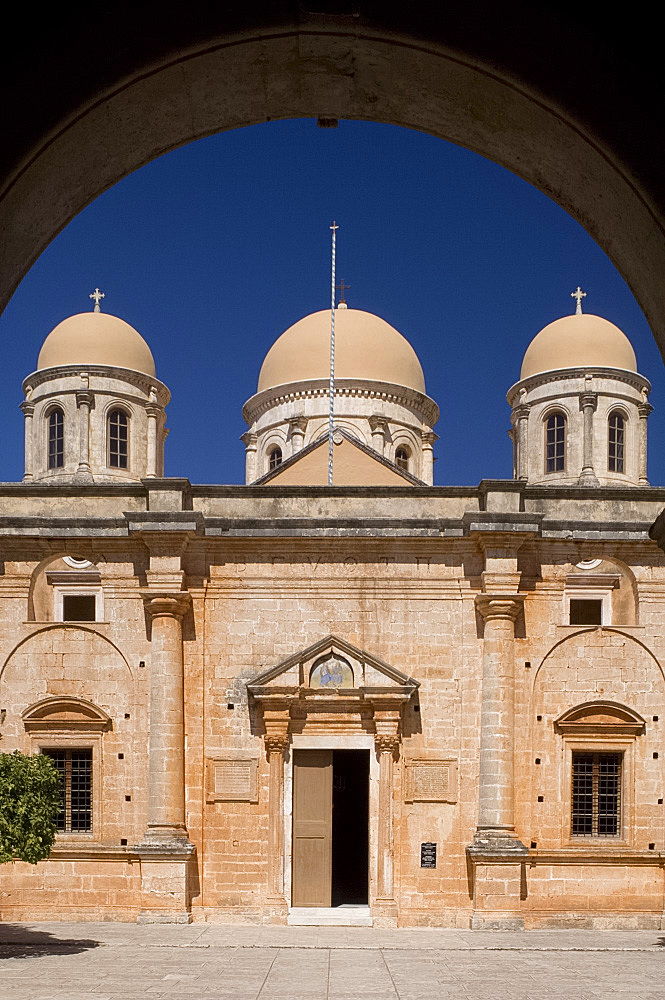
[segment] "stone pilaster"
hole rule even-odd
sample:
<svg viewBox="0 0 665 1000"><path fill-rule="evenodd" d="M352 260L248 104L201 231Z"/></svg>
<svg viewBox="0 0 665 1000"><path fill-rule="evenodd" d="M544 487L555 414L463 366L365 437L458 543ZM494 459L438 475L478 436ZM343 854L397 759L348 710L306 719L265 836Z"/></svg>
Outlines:
<svg viewBox="0 0 665 1000"><path fill-rule="evenodd" d="M76 403L79 415L79 460L75 481L92 481L92 475L89 460L90 413L94 400L93 394L87 391L76 391Z"/></svg>
<svg viewBox="0 0 665 1000"><path fill-rule="evenodd" d="M145 478L157 478L158 471L157 466L157 442L158 420L161 412L160 407L154 404L151 404L146 407L147 421L147 440L146 473Z"/></svg>
<svg viewBox="0 0 665 1000"><path fill-rule="evenodd" d="M513 412L515 425L516 439L516 466L515 475L517 479L528 479L528 423L530 408L529 404L523 404L516 407Z"/></svg>
<svg viewBox="0 0 665 1000"><path fill-rule="evenodd" d="M247 431L241 437L241 441L245 444L246 478L246 485L251 484L257 477L257 447L258 437L256 433Z"/></svg>
<svg viewBox="0 0 665 1000"><path fill-rule="evenodd" d="M291 454L294 455L302 449L304 444L304 438L308 422L307 418L302 415L297 415L289 420L289 435L291 442Z"/></svg>
<svg viewBox="0 0 665 1000"><path fill-rule="evenodd" d="M278 734L266 734L264 740L269 767L269 823L268 846L268 891L265 915L266 922L284 923L288 909L284 892L284 755L289 750L290 740L286 732Z"/></svg>
<svg viewBox="0 0 665 1000"><path fill-rule="evenodd" d="M581 394L579 403L580 409L583 413L583 467L577 483L582 486L598 486L598 481L594 469L593 446L593 415L597 407L597 393L586 392Z"/></svg>
<svg viewBox="0 0 665 1000"><path fill-rule="evenodd" d="M396 926L398 911L395 897L394 872L394 765L399 756L400 744L400 712L375 710L375 747L379 764L379 792L377 838L377 886L373 909L375 926Z"/></svg>
<svg viewBox="0 0 665 1000"><path fill-rule="evenodd" d="M150 727L148 773L148 821L144 838L137 848L141 861L142 885L142 908L139 920L143 922L189 922L190 906L188 888L190 864L193 858L194 848L187 835L185 818L184 747L184 715L182 619L190 604L190 595L185 592L160 592L150 590L142 592L151 627Z"/></svg>
<svg viewBox="0 0 665 1000"><path fill-rule="evenodd" d="M477 829L473 842L468 849L474 868L474 908L473 925L480 927L523 927L523 919L519 916L521 861L528 852L516 835L514 821L514 627L523 599L519 594L484 594L476 597L478 609L484 620L479 789Z"/></svg>
<svg viewBox="0 0 665 1000"><path fill-rule="evenodd" d="M35 404L28 400L24 400L20 405L24 415L24 452L25 460L23 481L32 481L34 477L34 461L33 438L33 421Z"/></svg>
<svg viewBox="0 0 665 1000"><path fill-rule="evenodd" d="M638 433L638 479L639 485L648 486L649 482L647 476L647 420L654 407L646 401L638 405L639 424Z"/></svg>
<svg viewBox="0 0 665 1000"><path fill-rule="evenodd" d="M388 422L386 418L379 414L375 414L369 417L369 423L372 436L372 445L373 449L383 456L384 454L386 438L388 430Z"/></svg>
<svg viewBox="0 0 665 1000"><path fill-rule="evenodd" d="M429 485L433 485L434 473L434 465L433 446L438 437L432 430L422 432L422 464L421 479Z"/></svg>

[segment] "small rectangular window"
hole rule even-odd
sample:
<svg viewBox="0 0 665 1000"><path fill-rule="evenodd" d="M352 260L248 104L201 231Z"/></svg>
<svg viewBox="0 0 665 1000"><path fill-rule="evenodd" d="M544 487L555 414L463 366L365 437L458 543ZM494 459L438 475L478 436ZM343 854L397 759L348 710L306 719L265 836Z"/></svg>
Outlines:
<svg viewBox="0 0 665 1000"><path fill-rule="evenodd" d="M62 597L63 611L63 621L96 621L96 595L66 594Z"/></svg>
<svg viewBox="0 0 665 1000"><path fill-rule="evenodd" d="M618 837L621 832L621 785L622 753L596 753L574 752L572 764L572 813L571 832L572 836L601 837Z"/></svg>
<svg viewBox="0 0 665 1000"><path fill-rule="evenodd" d="M89 832L92 828L92 749L64 750L63 749L41 749L44 754L50 757L59 773L61 786L61 806L56 818L56 827L59 832Z"/></svg>
<svg viewBox="0 0 665 1000"><path fill-rule="evenodd" d="M570 608L569 613L569 623L572 625L602 625L602 599L575 599L571 598L569 604Z"/></svg>

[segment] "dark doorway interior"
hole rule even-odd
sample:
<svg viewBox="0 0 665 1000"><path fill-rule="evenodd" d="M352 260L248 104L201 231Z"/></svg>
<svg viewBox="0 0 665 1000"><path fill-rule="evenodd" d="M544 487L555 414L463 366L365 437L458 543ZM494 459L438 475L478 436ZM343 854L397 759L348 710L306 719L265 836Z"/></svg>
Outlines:
<svg viewBox="0 0 665 1000"><path fill-rule="evenodd" d="M369 791L369 751L355 750L334 750L333 756L332 870L332 907L348 904L368 905Z"/></svg>

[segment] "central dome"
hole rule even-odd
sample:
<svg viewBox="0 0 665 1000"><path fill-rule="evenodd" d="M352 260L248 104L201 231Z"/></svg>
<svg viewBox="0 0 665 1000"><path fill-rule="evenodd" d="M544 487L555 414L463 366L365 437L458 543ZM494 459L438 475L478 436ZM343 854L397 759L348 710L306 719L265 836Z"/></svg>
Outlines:
<svg viewBox="0 0 665 1000"><path fill-rule="evenodd" d="M129 369L154 377L156 372L154 359L147 343L135 329L123 320L110 314L90 311L71 316L59 323L47 337L42 346L37 363L37 370L68 365L98 365Z"/></svg>
<svg viewBox="0 0 665 1000"><path fill-rule="evenodd" d="M591 314L573 314L554 321L541 330L531 342L524 355L520 379L524 379L533 375L555 370L569 368L599 367L614 368L637 372L637 363L635 353L627 337L616 325L601 317Z"/></svg>
<svg viewBox="0 0 665 1000"><path fill-rule="evenodd" d="M335 378L366 380L406 386L425 395L425 381L423 371L415 351L406 339L386 321L371 313L342 306L335 310ZM259 374L258 392L289 383L330 378L330 310L322 310L304 317L284 332L268 351Z"/></svg>

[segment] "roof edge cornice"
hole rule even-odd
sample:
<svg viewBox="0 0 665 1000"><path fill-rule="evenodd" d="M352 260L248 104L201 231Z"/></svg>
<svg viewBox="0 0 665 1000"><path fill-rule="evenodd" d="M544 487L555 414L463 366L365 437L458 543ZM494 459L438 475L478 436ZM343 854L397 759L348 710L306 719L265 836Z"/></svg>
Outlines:
<svg viewBox="0 0 665 1000"><path fill-rule="evenodd" d="M414 408L420 412L428 426L433 427L439 418L439 407L431 397L412 388L391 383L362 379L340 379L335 382L336 396L359 396L386 400ZM244 405L242 413L246 423L250 426L264 413L274 407L285 402L295 402L305 397L326 397L329 393L329 379L313 379L287 383L264 390L249 398Z"/></svg>

